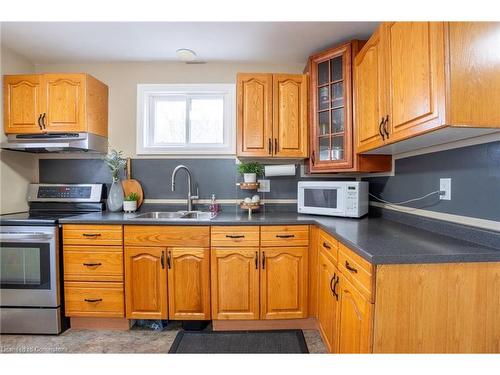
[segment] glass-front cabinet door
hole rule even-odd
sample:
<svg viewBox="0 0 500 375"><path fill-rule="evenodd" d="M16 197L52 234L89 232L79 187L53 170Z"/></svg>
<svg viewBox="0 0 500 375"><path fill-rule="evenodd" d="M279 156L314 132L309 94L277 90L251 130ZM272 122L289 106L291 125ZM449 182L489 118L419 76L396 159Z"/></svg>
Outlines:
<svg viewBox="0 0 500 375"><path fill-rule="evenodd" d="M325 171L337 169L349 168L353 167L352 128L352 96L351 73L351 44L347 43L336 48L328 50L310 58L311 88L312 95L311 110L312 127L311 132L311 143L310 166L311 171Z"/></svg>

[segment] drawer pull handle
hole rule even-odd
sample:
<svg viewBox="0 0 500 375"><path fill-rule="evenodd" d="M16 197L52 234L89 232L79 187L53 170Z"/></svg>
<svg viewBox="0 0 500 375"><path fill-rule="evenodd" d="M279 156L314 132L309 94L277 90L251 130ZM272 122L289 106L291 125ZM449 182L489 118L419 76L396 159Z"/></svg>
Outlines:
<svg viewBox="0 0 500 375"><path fill-rule="evenodd" d="M83 300L90 303L101 302L102 300L102 298L98 298L100 299L85 299Z"/></svg>
<svg viewBox="0 0 500 375"><path fill-rule="evenodd" d="M351 266L350 265L348 261L345 262L345 267L350 271L354 273L357 273L358 272L357 269Z"/></svg>
<svg viewBox="0 0 500 375"><path fill-rule="evenodd" d="M84 266L91 267L96 266L100 266L103 264L101 263L83 263Z"/></svg>
<svg viewBox="0 0 500 375"><path fill-rule="evenodd" d="M100 233L83 233L82 235L85 237L93 238L98 237L102 236L101 235Z"/></svg>
<svg viewBox="0 0 500 375"><path fill-rule="evenodd" d="M278 238L292 238L296 236L294 234L290 234L282 235L279 234L275 236Z"/></svg>
<svg viewBox="0 0 500 375"><path fill-rule="evenodd" d="M328 248L326 249L331 249L331 248L330 244L329 246L327 242L323 242L323 247Z"/></svg>
<svg viewBox="0 0 500 375"><path fill-rule="evenodd" d="M244 235L226 235L227 238L237 239L238 238L243 238L246 236Z"/></svg>

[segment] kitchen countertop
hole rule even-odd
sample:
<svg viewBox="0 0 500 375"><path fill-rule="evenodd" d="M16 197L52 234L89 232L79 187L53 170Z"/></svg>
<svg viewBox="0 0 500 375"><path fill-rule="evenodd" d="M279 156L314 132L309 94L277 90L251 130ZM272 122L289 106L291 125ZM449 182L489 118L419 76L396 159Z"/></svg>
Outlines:
<svg viewBox="0 0 500 375"><path fill-rule="evenodd" d="M379 217L366 217L359 219L305 215L287 211L281 212L254 213L250 220L245 212L237 211L232 213L228 212L222 212L216 217L209 221L178 220L174 221L151 221L132 218L137 214L113 213L103 212L87 214L60 219L60 224L126 224L155 225L271 225L316 224L330 234L364 258L373 264L404 264L427 263L472 262L487 262L500 261L500 247L489 247L418 228Z"/></svg>

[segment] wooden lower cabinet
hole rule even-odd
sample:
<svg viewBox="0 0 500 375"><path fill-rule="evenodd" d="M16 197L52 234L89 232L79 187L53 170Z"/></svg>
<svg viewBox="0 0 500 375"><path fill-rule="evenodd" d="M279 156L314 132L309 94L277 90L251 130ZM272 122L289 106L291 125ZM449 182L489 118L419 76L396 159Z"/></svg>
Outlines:
<svg viewBox="0 0 500 375"><path fill-rule="evenodd" d="M131 319L167 319L168 314L167 307L167 279L166 256L166 248L162 247L131 247L125 246L125 284L126 318Z"/></svg>
<svg viewBox="0 0 500 375"><path fill-rule="evenodd" d="M211 318L210 309L210 248L168 248L167 260L168 268L168 285L169 319L174 320L208 320Z"/></svg>
<svg viewBox="0 0 500 375"><path fill-rule="evenodd" d="M308 289L307 259L308 247L280 247L275 248L261 248L261 264L260 291L261 319L282 319L303 318L307 317L307 287Z"/></svg>
<svg viewBox="0 0 500 375"><path fill-rule="evenodd" d="M224 248L212 247L211 252L211 275L212 297L212 319L225 319L252 320L259 319L259 248Z"/></svg>
<svg viewBox="0 0 500 375"><path fill-rule="evenodd" d="M339 353L372 353L373 313L373 305L341 274L339 285L340 311L339 334Z"/></svg>
<svg viewBox="0 0 500 375"><path fill-rule="evenodd" d="M338 352L338 326L340 313L339 308L340 304L338 295L335 294L337 278L340 274L333 262L320 250L319 260L318 301L317 315L319 330L330 354Z"/></svg>

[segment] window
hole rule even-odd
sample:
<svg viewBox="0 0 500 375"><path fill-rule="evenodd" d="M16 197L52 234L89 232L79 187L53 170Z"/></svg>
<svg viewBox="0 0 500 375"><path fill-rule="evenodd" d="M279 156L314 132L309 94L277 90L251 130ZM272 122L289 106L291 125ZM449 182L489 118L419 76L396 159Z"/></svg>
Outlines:
<svg viewBox="0 0 500 375"><path fill-rule="evenodd" d="M137 136L137 154L217 154L221 155L235 154L235 84L171 85L159 85L139 84L137 94L138 115Z"/></svg>

